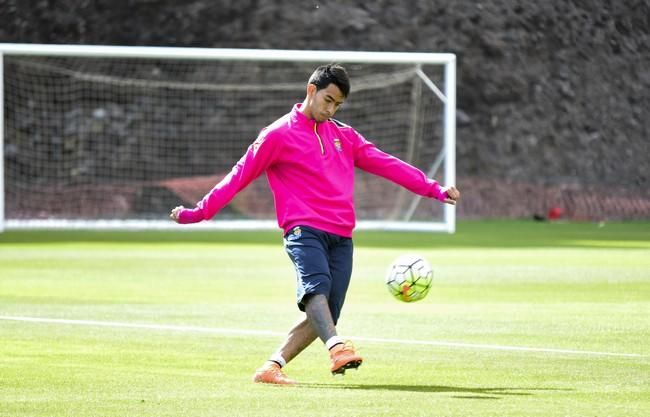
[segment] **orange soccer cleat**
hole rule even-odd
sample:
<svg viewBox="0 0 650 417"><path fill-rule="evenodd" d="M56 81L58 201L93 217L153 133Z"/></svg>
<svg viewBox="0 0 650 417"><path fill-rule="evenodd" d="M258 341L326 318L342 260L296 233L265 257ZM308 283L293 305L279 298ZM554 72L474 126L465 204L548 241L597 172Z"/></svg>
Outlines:
<svg viewBox="0 0 650 417"><path fill-rule="evenodd" d="M271 361L267 361L262 367L257 370L253 377L253 382L258 383L263 383L283 385L294 385L298 382L291 379L286 376L280 367L277 363Z"/></svg>
<svg viewBox="0 0 650 417"><path fill-rule="evenodd" d="M331 371L333 375L340 374L345 374L346 369L356 369L361 365L363 360L356 352L354 347L350 341L338 344L334 346L330 349L331 367Z"/></svg>

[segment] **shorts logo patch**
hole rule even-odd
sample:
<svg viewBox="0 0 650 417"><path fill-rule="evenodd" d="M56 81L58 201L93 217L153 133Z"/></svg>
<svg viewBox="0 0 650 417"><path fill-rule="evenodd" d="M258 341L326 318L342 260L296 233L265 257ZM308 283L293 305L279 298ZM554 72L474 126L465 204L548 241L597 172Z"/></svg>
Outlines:
<svg viewBox="0 0 650 417"><path fill-rule="evenodd" d="M295 238L300 238L302 233L302 231L300 227L298 225L296 228L295 226L292 232L292 233Z"/></svg>

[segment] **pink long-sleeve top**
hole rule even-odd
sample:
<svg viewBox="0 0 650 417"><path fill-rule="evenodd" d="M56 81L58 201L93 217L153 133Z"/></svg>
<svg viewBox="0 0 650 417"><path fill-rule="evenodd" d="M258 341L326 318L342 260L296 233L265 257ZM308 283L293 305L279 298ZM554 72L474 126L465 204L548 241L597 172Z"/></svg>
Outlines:
<svg viewBox="0 0 650 417"><path fill-rule="evenodd" d="M300 112L301 104L296 104L291 111L261 131L258 137L232 169L193 209L183 209L179 215L179 223L192 223L210 219L231 201L237 193L265 172L274 197L278 225L286 232L298 225L309 226L341 236L350 237L355 226L355 212L353 196L355 167L390 180L417 194L443 201L447 196L446 191L435 181L428 178L422 171L403 161L380 150L351 127L331 119L324 122L317 123Z"/></svg>

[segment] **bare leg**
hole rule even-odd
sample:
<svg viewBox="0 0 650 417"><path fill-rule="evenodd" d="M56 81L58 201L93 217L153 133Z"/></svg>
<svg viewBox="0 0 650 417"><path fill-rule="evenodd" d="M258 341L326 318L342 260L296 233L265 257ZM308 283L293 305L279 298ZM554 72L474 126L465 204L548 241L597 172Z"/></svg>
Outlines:
<svg viewBox="0 0 650 417"><path fill-rule="evenodd" d="M322 295L314 295L309 298L305 306L307 317L303 319L290 330L285 341L277 351L287 363L297 356L301 352L306 348L319 336L324 343L331 337L336 335L336 331L329 308L326 297Z"/></svg>
<svg viewBox="0 0 650 417"><path fill-rule="evenodd" d="M303 319L290 330L285 341L277 351L284 359L288 363L313 342L317 337L317 336L310 325L308 319Z"/></svg>
<svg viewBox="0 0 650 417"><path fill-rule="evenodd" d="M308 299L305 304L305 310L308 320L316 335L325 343L332 337L337 335L335 326L328 303L327 298L321 294L315 294Z"/></svg>

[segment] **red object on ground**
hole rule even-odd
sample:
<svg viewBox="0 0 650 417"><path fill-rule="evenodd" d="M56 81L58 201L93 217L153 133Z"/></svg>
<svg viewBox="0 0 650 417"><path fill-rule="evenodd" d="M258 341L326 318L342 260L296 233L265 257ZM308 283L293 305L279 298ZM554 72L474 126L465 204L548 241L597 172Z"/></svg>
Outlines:
<svg viewBox="0 0 650 417"><path fill-rule="evenodd" d="M560 218L562 216L563 212L561 208L559 207L551 207L553 208L549 209L548 214L547 216L549 220L556 220Z"/></svg>

